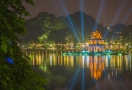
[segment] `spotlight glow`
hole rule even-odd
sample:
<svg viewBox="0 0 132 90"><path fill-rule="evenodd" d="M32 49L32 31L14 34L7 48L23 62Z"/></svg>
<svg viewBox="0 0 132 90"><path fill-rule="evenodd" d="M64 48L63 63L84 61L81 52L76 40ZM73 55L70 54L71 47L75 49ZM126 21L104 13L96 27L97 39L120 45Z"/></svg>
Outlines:
<svg viewBox="0 0 132 90"><path fill-rule="evenodd" d="M72 21L70 17L71 16L67 16L68 21L70 25L68 25L69 27L72 31L78 41L79 43L80 41L76 32L75 27L75 26Z"/></svg>
<svg viewBox="0 0 132 90"><path fill-rule="evenodd" d="M96 88L96 90L100 90L98 83L94 78L94 80Z"/></svg>
<svg viewBox="0 0 132 90"><path fill-rule="evenodd" d="M85 90L85 80L84 77L85 79L84 73L84 69L86 68L82 68L82 89L80 90Z"/></svg>
<svg viewBox="0 0 132 90"><path fill-rule="evenodd" d="M119 9L116 14L113 20L110 25L111 27L113 25L120 15L123 10L123 9L126 4L128 0L126 0L120 5ZM108 30L106 30L106 32L104 36L104 39L108 34ZM114 35L113 34L112 39L113 39ZM114 34L116 33L112 33Z"/></svg>
<svg viewBox="0 0 132 90"><path fill-rule="evenodd" d="M80 12L80 18L81 24L82 36L82 41L84 44L84 13L82 12ZM80 11L84 11L84 0L79 0L80 4Z"/></svg>
<svg viewBox="0 0 132 90"><path fill-rule="evenodd" d="M70 88L70 90L73 90L73 86L74 87L77 76L80 70L80 68L79 66L73 78Z"/></svg>
<svg viewBox="0 0 132 90"><path fill-rule="evenodd" d="M58 6L54 0L49 0L51 4L52 4L54 8L57 12L57 14L58 12L60 16L61 15L62 17L63 13L61 11L59 7L56 6Z"/></svg>
<svg viewBox="0 0 132 90"><path fill-rule="evenodd" d="M110 25L110 26L113 25L120 15L123 10L123 9L125 6L128 0L125 0L120 6L113 20Z"/></svg>
<svg viewBox="0 0 132 90"><path fill-rule="evenodd" d="M123 20L122 22L125 23L128 18L130 15L132 11L132 6L131 6L127 13L126 14L126 15Z"/></svg>
<svg viewBox="0 0 132 90"><path fill-rule="evenodd" d="M112 36L112 40L114 38L115 34L117 35L115 36L119 36L120 35L115 33L115 32L121 32L121 31L124 26L123 24L120 24L113 34Z"/></svg>
<svg viewBox="0 0 132 90"><path fill-rule="evenodd" d="M104 8L106 0L101 0L99 11L97 16L96 21L97 21L94 26L94 31L96 31L98 23L100 19L100 17Z"/></svg>
<svg viewBox="0 0 132 90"><path fill-rule="evenodd" d="M81 24L82 36L82 41L84 44L84 13L83 12L80 13L81 15L80 14L81 18Z"/></svg>
<svg viewBox="0 0 132 90"><path fill-rule="evenodd" d="M109 80L107 79L111 86L112 86L113 90L117 90L117 89L111 81L112 80ZM104 72L104 76L108 78L108 74L105 70Z"/></svg>
<svg viewBox="0 0 132 90"><path fill-rule="evenodd" d="M79 43L80 41L77 35L75 28L75 26L70 16L68 16L69 14L65 4L64 5L64 1L63 0L59 0L61 6L64 12L67 17L68 21L70 25L68 25L69 27L72 31L78 41Z"/></svg>

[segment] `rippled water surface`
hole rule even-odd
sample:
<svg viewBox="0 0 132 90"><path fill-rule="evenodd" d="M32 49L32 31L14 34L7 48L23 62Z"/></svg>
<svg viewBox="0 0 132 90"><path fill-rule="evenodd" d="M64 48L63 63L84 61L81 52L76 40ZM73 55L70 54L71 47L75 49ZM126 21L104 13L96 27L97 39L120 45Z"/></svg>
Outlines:
<svg viewBox="0 0 132 90"><path fill-rule="evenodd" d="M132 60L131 55L102 55L104 56L99 55L79 56L63 56L63 54L61 53L43 53L29 52L31 53L26 53L32 60L31 64L32 64L35 70L37 70L37 72L50 80L49 84L45 87L46 89L47 90L132 90Z"/></svg>

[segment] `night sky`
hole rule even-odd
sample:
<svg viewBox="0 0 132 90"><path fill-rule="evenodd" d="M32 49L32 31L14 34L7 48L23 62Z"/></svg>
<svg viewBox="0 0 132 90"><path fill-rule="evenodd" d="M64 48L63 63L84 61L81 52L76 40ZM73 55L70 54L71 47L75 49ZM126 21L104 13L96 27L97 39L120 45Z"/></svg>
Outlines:
<svg viewBox="0 0 132 90"><path fill-rule="evenodd" d="M24 5L31 15L31 17L26 17L25 19L33 18L41 12L47 12L51 14L53 14L57 17L62 16L66 16L70 14L73 14L78 11L82 11L86 13L85 14L92 16L97 22L101 23L105 26L115 25L117 23L125 23L127 25L132 24L132 0L34 0L35 7L25 3L22 4Z"/></svg>

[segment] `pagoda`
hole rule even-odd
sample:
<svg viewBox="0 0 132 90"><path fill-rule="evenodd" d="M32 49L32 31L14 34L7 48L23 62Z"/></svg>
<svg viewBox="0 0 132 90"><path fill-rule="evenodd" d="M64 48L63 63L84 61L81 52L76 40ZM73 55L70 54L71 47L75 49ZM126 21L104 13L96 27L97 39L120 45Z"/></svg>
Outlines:
<svg viewBox="0 0 132 90"><path fill-rule="evenodd" d="M90 41L89 39L88 51L93 52L101 52L105 50L104 47L104 39L102 37L100 32L96 31L94 32L92 32L91 37Z"/></svg>

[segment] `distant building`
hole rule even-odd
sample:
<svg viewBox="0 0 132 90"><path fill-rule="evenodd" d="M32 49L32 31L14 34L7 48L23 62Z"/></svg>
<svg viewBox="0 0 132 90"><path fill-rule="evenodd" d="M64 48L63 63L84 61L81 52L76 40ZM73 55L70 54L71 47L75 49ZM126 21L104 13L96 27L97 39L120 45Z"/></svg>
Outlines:
<svg viewBox="0 0 132 90"><path fill-rule="evenodd" d="M99 51L104 51L104 40L101 35L102 34L97 31L94 32L92 32L91 37L90 41L89 39L89 44L88 49L90 52Z"/></svg>

